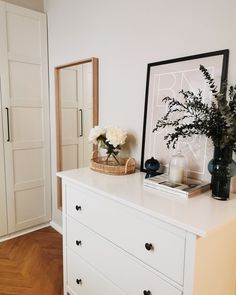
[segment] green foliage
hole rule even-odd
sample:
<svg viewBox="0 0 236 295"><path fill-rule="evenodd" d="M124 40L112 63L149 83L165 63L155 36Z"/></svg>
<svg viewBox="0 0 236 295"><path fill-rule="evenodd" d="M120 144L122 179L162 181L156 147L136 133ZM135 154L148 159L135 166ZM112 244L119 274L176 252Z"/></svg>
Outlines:
<svg viewBox="0 0 236 295"><path fill-rule="evenodd" d="M228 92L227 90L227 83L223 83L222 88L219 92L213 78L211 76L208 71L204 66L200 65L200 70L209 86L212 94L215 100L208 104L203 102L202 93L200 89L196 95L193 92L181 90L180 93L183 98L183 102L176 100L178 99L167 97L163 98L163 101L168 104L168 110L165 116L158 120L153 131L154 132L161 128L164 128L170 126L174 127L174 132L167 134L164 138L167 142L167 148L171 147L175 148L176 144L180 137L184 138L199 134L200 135L204 135L211 139L214 145L221 148L229 147L236 151L236 85L230 86ZM171 118L174 113L178 113L179 116L176 120ZM229 100L227 100L227 92L228 94Z"/></svg>
<svg viewBox="0 0 236 295"><path fill-rule="evenodd" d="M121 150L121 147L119 145L115 147L107 141L107 139L104 135L100 135L97 139L99 141L100 147L106 150L107 159L106 159L108 162L109 157L112 156L118 164L119 164L119 163L116 157L118 155L120 150Z"/></svg>

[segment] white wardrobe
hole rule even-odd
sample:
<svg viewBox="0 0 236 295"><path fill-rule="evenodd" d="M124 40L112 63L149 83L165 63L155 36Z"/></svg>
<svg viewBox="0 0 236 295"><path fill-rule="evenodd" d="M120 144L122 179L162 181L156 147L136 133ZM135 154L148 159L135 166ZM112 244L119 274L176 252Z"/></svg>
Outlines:
<svg viewBox="0 0 236 295"><path fill-rule="evenodd" d="M44 14L0 1L0 77L1 81L0 98L0 236L5 235L49 221L51 217L50 158L50 142L48 76L47 53L47 39L46 18Z"/></svg>

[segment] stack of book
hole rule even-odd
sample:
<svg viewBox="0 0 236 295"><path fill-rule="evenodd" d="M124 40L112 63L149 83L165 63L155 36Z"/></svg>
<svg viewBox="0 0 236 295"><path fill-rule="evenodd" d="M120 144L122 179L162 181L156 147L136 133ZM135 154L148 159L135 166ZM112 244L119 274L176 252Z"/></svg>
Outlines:
<svg viewBox="0 0 236 295"><path fill-rule="evenodd" d="M169 180L168 175L164 174L153 177L144 179L144 186L146 186L152 188L169 193L172 193L176 195L176 196L180 196L187 199L188 198L197 195L206 191L210 189L210 183L188 178L184 183L174 183Z"/></svg>

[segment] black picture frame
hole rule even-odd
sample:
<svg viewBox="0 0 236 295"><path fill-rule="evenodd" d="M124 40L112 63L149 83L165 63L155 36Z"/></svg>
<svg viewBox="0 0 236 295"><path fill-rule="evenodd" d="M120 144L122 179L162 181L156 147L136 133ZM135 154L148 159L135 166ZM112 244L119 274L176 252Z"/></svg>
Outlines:
<svg viewBox="0 0 236 295"><path fill-rule="evenodd" d="M212 71L212 76L215 80L218 87L220 88L222 84L227 78L229 53L228 49L216 51L166 60L147 64L146 88L145 97L143 124L142 146L141 155L140 171L146 172L145 165L145 161L149 158L153 157L160 161L162 166L167 166L167 163L162 163L161 158L165 157L164 152L161 156L158 152L150 152L151 148L152 137L157 136L156 131L155 134L151 132L155 127L155 123L160 117L156 116L153 109L158 109L157 104L163 99L160 98L162 89L155 85L160 85L157 81L166 81L162 84L168 84L167 78L168 76L176 79L175 82L180 80L179 75L181 75L182 82L188 79L184 76L186 75L192 76L192 80L188 83L191 89L186 89L189 87L179 87L178 91L175 95L179 95L180 89L196 91L192 89L192 84L198 85L198 89L201 89L205 82L199 70L200 63L208 69L209 67ZM163 98L166 96L170 96L174 97L175 96L165 94L163 90ZM196 178L204 179L206 175L202 175ZM172 92L171 88L165 88L167 90ZM175 88L178 86L173 84ZM202 80L198 76L200 75ZM163 142L159 143L163 145Z"/></svg>

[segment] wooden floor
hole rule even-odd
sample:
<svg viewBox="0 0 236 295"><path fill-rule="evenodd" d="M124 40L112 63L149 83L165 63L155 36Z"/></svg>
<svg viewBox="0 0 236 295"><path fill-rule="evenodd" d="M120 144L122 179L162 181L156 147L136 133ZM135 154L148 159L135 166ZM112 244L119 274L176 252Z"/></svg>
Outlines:
<svg viewBox="0 0 236 295"><path fill-rule="evenodd" d="M48 227L43 229L0 243L0 295L59 295L63 294L62 255L62 236L50 227Z"/></svg>

